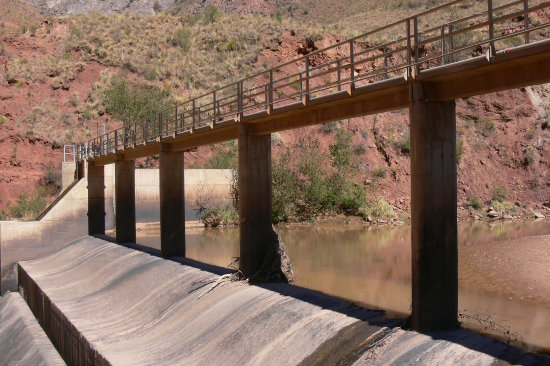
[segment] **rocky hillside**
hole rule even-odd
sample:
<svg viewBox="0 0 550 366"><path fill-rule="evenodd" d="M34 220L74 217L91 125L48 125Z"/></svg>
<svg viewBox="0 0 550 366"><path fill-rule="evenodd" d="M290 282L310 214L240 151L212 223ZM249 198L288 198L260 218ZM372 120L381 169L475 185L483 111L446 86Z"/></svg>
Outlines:
<svg viewBox="0 0 550 366"><path fill-rule="evenodd" d="M321 48L342 39L354 30L345 25L356 18L342 18L331 28L300 22L300 10L284 15L278 11L298 4L329 13L347 15L356 3L322 1L314 8L306 1L193 1L176 4L157 1L169 11L154 15L147 8L149 1L41 1L41 5L66 15L70 6L105 6L105 13L145 8L144 15L95 13L59 18L41 14L40 10L23 3L0 0L0 7L7 10L0 14L0 178L0 208L7 211L21 200L20 194L38 198L44 196L44 186L51 192L55 190L56 170L62 159L62 145L87 138L120 125L123 117L140 110L128 111L126 104L114 105L105 96L125 90L123 101L138 100L141 109L154 110L159 105L145 105L147 100L158 99L169 104L299 56L309 49ZM515 215L532 209L543 210L550 197L550 88L545 85L457 100L458 125L459 197L464 216L485 216L484 210L491 206L502 213ZM327 169L332 169L330 150L340 137L348 139L354 168L352 182L364 192L370 202L388 201L395 211L408 215L410 190L408 119L408 111L397 111L276 134L273 138L275 163L300 146L306 137L326 154ZM227 145L203 147L187 154L186 166L227 166L234 162L234 147ZM380 15L386 7L394 7L395 13L419 11L408 3L390 3L378 7L370 3L369 12ZM137 164L155 166L155 158ZM243 12L239 14L224 14L212 5L226 12Z"/></svg>

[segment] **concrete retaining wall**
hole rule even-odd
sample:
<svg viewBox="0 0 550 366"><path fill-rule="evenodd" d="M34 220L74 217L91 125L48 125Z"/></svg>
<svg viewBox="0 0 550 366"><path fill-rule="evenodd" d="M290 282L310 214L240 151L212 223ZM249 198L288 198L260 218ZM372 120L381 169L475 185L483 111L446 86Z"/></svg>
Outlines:
<svg viewBox="0 0 550 366"><path fill-rule="evenodd" d="M28 306L18 293L9 293L0 299L0 364L5 365L66 365L36 320Z"/></svg>
<svg viewBox="0 0 550 366"><path fill-rule="evenodd" d="M82 179L39 221L22 222L18 221L0 221L0 272L1 280L0 285L2 294L10 290L16 290L15 264L17 261L37 258L58 249L67 243L88 233L87 222L87 179ZM212 170L190 169L185 171L186 211L186 220L197 220L197 214L195 210L197 201L225 206L231 204L229 189L231 178L231 170ZM136 221L141 222L160 222L159 193L159 175L157 169L136 169ZM114 217L115 207L114 200L114 164L105 166L105 186L106 230L114 229Z"/></svg>

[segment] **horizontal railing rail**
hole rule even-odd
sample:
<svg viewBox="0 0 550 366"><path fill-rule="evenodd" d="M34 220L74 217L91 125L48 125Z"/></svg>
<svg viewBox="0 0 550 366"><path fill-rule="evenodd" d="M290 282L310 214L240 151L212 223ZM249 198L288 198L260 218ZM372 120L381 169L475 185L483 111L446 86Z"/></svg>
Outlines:
<svg viewBox="0 0 550 366"><path fill-rule="evenodd" d="M124 126L76 145L76 159L92 159L156 142L201 132L265 115L297 103L306 106L315 99L346 91L352 93L357 88L373 83L405 76L409 77L431 68L443 66L486 54L490 57L500 51L546 39L550 22L543 23L536 13L550 7L550 1L523 0L503 1L498 4L492 0L481 2L470 0L455 0L393 23L310 53L196 97L139 120L127 121ZM463 17L453 17L455 10L461 10Z"/></svg>

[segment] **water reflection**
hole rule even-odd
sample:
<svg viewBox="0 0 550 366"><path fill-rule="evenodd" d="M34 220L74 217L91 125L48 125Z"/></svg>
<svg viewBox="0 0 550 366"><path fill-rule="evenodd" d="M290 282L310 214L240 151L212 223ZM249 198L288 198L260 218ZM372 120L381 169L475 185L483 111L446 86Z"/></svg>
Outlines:
<svg viewBox="0 0 550 366"><path fill-rule="evenodd" d="M379 308L402 316L410 314L411 294L411 265L410 226L388 227L368 227L337 225L311 225L313 226L280 227L278 231L286 244L294 267L297 285L317 290L361 304L369 308ZM461 264L470 261L472 255L476 255L475 244L490 243L536 235L550 234L549 221L529 222L516 221L492 223L460 223L459 229L459 309L469 315L478 315L501 323L520 335L520 340L538 348L550 348L550 308L546 305L512 299L500 293L482 290L472 278L476 275L469 272L469 267ZM239 228L209 229L186 229L187 254L190 258L225 267L238 255ZM159 248L159 227L138 232L138 243ZM476 321L465 320L466 327L478 327ZM475 281L481 281L477 275Z"/></svg>

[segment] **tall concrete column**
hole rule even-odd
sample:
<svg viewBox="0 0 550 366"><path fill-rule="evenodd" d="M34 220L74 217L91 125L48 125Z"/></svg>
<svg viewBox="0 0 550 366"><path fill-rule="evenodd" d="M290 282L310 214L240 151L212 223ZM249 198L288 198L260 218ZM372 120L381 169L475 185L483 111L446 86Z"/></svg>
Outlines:
<svg viewBox="0 0 550 366"><path fill-rule="evenodd" d="M96 166L92 161L88 165L88 229L89 235L99 234L104 235L105 233L105 197L104 166Z"/></svg>
<svg viewBox="0 0 550 366"><path fill-rule="evenodd" d="M134 160L125 161L122 157L117 156L115 163L115 209L116 241L119 243L136 243L136 224L135 201L135 169Z"/></svg>
<svg viewBox="0 0 550 366"><path fill-rule="evenodd" d="M80 160L76 162L75 179L79 180L85 177L85 160Z"/></svg>
<svg viewBox="0 0 550 366"><path fill-rule="evenodd" d="M457 215L456 135L455 101L437 102L429 100L429 86L418 82L413 82L410 92L411 98L409 107L410 117L411 163L411 205L412 229L412 329L424 331L457 327L458 290Z"/></svg>
<svg viewBox="0 0 550 366"><path fill-rule="evenodd" d="M171 152L168 146L162 145L159 157L160 189L160 215L161 237L161 252L164 257L176 256L185 257L185 210L184 187L184 152Z"/></svg>
<svg viewBox="0 0 550 366"><path fill-rule="evenodd" d="M245 124L239 124L239 196L240 218L240 269L245 276L249 277L255 274L260 268L265 256L267 249L271 247L272 229L272 173L271 150L271 135L256 136L252 133L253 127Z"/></svg>

